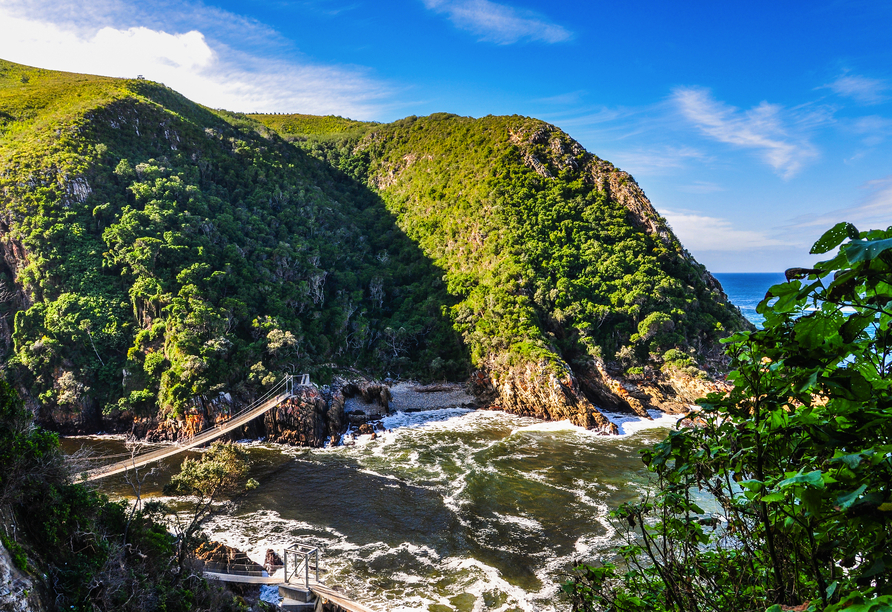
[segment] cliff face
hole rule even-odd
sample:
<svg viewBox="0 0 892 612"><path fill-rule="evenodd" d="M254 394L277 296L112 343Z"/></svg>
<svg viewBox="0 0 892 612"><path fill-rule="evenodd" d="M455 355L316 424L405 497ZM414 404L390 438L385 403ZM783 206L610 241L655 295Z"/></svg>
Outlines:
<svg viewBox="0 0 892 612"><path fill-rule="evenodd" d="M537 364L527 363L511 367L490 367L475 376L475 391L481 396L487 398L491 409L500 409L515 414L556 421L566 420L577 426L596 431L603 434L618 434L617 426L609 421L593 404L580 387L575 375L568 368L556 373L552 364L543 363Z"/></svg>

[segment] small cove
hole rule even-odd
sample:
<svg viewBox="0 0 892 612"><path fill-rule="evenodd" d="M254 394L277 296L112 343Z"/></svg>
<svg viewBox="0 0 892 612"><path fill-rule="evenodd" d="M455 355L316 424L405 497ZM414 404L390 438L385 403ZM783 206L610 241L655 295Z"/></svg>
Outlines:
<svg viewBox="0 0 892 612"><path fill-rule="evenodd" d="M243 442L253 461L251 475L261 486L239 498L234 512L217 516L206 525L210 537L246 551L254 559L262 562L266 550L299 540L321 546L329 584L340 584L361 601L378 610L431 610L437 612L487 610L568 610L557 587L575 562L603 557L618 539L607 513L622 503L645 495L652 483L639 457L639 450L662 439L675 420L655 413L655 421L612 415L624 434L617 437L599 436L564 423L548 423L504 413L453 408L388 416L384 425L392 431L371 441L361 438L357 445L314 450L254 442ZM762 275L743 292L718 275L734 304L756 304L778 275ZM124 440L100 437L68 438L62 441L69 452L85 445L98 454L122 453ZM170 458L145 483L142 495L157 496L181 459ZM98 485L111 496L133 497L132 488L119 476Z"/></svg>

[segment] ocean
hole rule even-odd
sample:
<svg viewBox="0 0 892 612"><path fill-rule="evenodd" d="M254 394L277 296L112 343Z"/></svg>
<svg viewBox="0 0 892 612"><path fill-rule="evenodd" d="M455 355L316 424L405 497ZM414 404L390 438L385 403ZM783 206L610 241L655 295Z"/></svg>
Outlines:
<svg viewBox="0 0 892 612"><path fill-rule="evenodd" d="M767 291L772 285L784 282L785 278L783 273L718 273L714 275L721 284L731 302L739 308L744 316L760 329L765 319L755 311L757 306L764 297Z"/></svg>

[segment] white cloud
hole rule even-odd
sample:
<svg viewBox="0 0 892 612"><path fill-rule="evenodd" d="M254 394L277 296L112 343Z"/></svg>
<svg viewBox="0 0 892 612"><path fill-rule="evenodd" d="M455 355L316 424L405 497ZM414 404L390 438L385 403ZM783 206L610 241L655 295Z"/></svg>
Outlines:
<svg viewBox="0 0 892 612"><path fill-rule="evenodd" d="M0 0L0 58L43 68L133 78L139 73L152 80L162 82L193 100L212 107L238 111L289 112L344 115L356 118L373 118L393 93L389 86L369 76L366 69L270 59L234 49L212 39L196 28L172 32L156 26L119 26L121 7L113 3L93 5L89 12L93 26L86 26L82 20L49 21L43 15L71 15L64 3L59 3L59 13L30 10ZM201 23L223 19L212 10L206 14L197 14L195 6L187 6L185 12L170 21ZM245 38L262 38L263 27L252 29L246 24Z"/></svg>
<svg viewBox="0 0 892 612"><path fill-rule="evenodd" d="M649 174L663 174L668 170L672 170L684 167L688 161L693 160L703 162L709 159L707 155L698 149L687 146L676 146L668 145L619 151L614 154L612 161L620 167L634 175Z"/></svg>
<svg viewBox="0 0 892 612"><path fill-rule="evenodd" d="M746 112L713 99L708 90L701 88L679 88L673 91L672 100L683 116L708 136L720 142L758 151L765 162L784 178L791 178L808 162L818 156L818 151L804 135L792 133L791 127L806 128L827 121L827 116L820 112L786 113L782 107L764 102Z"/></svg>
<svg viewBox="0 0 892 612"><path fill-rule="evenodd" d="M851 206L816 215L803 215L795 218L791 229L816 228L822 231L842 221L850 222L857 226L859 230L876 229L884 229L892 225L892 175L883 178L869 181L862 185L861 189L867 192L857 203Z"/></svg>
<svg viewBox="0 0 892 612"><path fill-rule="evenodd" d="M883 142L888 136L892 135L892 119L874 115L857 118L851 124L851 130L855 133L863 136L862 143L867 146L876 146Z"/></svg>
<svg viewBox="0 0 892 612"><path fill-rule="evenodd" d="M857 75L851 75L845 74L823 87L830 89L839 95L851 98L863 104L871 105L880 103L887 99L885 92L892 88L888 83L878 79L874 79Z"/></svg>
<svg viewBox="0 0 892 612"><path fill-rule="evenodd" d="M722 218L706 216L696 212L663 210L661 214L665 217L684 246L691 252L710 251L743 251L747 249L784 246L788 246L788 243L772 238L762 231L734 229L732 222Z"/></svg>
<svg viewBox="0 0 892 612"><path fill-rule="evenodd" d="M424 0L425 6L429 9L448 16L455 26L479 36L480 40L503 44L510 44L525 40L553 43L565 42L572 38L572 32L562 26L549 22L543 17L532 12L519 10L507 5L495 3L488 0Z"/></svg>

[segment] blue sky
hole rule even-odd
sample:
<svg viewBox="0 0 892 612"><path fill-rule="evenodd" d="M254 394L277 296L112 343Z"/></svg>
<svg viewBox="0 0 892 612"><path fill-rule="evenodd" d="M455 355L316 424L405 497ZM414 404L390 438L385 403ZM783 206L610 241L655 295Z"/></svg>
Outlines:
<svg viewBox="0 0 892 612"><path fill-rule="evenodd" d="M232 2L93 0L86 6L72 0L0 0L0 58L48 68L122 76L142 75L163 82L205 105L241 111L304 112L382 121L443 111L464 115L515 114L535 116L560 126L590 151L631 173L692 253L715 272L775 271L812 262L807 248L825 229L844 219L863 229L892 225L892 1L714 3L445 0L331 0Z"/></svg>

